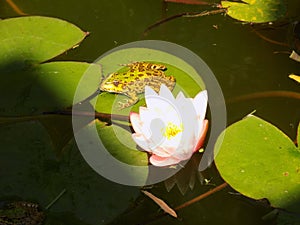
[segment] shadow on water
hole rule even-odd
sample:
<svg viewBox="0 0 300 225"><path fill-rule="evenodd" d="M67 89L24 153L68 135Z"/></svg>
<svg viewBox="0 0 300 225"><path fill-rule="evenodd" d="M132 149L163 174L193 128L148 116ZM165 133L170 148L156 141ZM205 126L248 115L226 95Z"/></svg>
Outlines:
<svg viewBox="0 0 300 225"><path fill-rule="evenodd" d="M45 212L47 216L46 224L74 224L78 225L95 224L104 224L116 215L122 212L127 206L139 193L138 189L117 184L107 180L92 170L83 159L73 139L71 115L43 115L43 112L62 110L72 105L67 105L64 96L58 96L56 91L52 90L50 85L42 81L43 71L39 65L25 60L20 57L16 57L5 62L0 62L0 150L0 199L12 201L26 201L38 203ZM46 205L54 199L64 188L67 192L61 196L49 210L45 210ZM64 149L59 158L54 154L57 147ZM112 196L117 197L121 202L116 201ZM55 74L55 68L49 72ZM84 121L86 125L91 121ZM111 193L112 195L102 194Z"/></svg>
<svg viewBox="0 0 300 225"><path fill-rule="evenodd" d="M40 114L46 111L55 110L55 108L59 109L63 102L55 94L46 84L42 83L40 79L43 75L40 70L39 64L33 64L28 62L21 58L14 58L16 59L11 59L7 62L0 64L0 92L1 96L0 101L1 108L0 109L0 114L3 116L27 116Z"/></svg>

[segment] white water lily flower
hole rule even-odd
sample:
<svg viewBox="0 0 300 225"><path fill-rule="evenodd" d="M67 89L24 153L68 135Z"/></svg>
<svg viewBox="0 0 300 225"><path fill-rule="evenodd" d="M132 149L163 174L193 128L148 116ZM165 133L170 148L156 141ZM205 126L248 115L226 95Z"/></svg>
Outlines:
<svg viewBox="0 0 300 225"><path fill-rule="evenodd" d="M130 118L132 126L135 132L132 136L137 145L144 150L151 154L150 159L150 163L156 166L167 166L177 164L181 161L189 159L195 151L197 151L203 144L208 127L208 120L204 120L207 106L207 91L205 90L198 93L194 99L190 98L186 98L182 92L179 93L175 99L170 90L165 85L161 85L160 92L158 94L148 86L145 87L145 98L147 107L140 107L139 113L131 113Z"/></svg>

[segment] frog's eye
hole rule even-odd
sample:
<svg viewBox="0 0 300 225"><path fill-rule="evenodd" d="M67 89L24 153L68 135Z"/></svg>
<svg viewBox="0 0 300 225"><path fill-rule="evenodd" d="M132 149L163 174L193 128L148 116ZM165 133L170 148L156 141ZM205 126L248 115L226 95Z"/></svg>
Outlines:
<svg viewBox="0 0 300 225"><path fill-rule="evenodd" d="M113 81L113 85L117 87L119 85L119 81L115 80Z"/></svg>
<svg viewBox="0 0 300 225"><path fill-rule="evenodd" d="M151 64L151 69L156 70L164 70L167 68L163 65L159 65L153 64L152 66Z"/></svg>

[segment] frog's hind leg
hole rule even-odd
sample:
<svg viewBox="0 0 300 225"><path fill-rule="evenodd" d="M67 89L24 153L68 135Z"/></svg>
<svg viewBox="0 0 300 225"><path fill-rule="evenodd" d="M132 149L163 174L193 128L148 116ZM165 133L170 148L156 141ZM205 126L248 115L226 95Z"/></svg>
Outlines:
<svg viewBox="0 0 300 225"><path fill-rule="evenodd" d="M126 100L120 101L118 103L119 107L118 107L120 110L131 106L137 103L139 99L136 93L137 92L131 91L125 94L125 95L129 97L129 99L124 99Z"/></svg>

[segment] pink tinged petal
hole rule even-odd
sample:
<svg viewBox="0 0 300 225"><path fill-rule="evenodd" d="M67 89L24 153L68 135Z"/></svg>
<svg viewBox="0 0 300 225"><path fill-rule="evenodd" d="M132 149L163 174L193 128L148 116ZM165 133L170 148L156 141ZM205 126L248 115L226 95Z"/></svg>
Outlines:
<svg viewBox="0 0 300 225"><path fill-rule="evenodd" d="M205 140L209 125L209 124L208 120L204 120L203 122L203 126L201 130L200 134L198 138L198 141L194 149L194 152L198 151L203 145L203 144Z"/></svg>
<svg viewBox="0 0 300 225"><path fill-rule="evenodd" d="M168 157L173 156L171 155L175 152L176 148L172 147L167 147L159 146L151 152L153 153L153 154L158 156L161 157Z"/></svg>
<svg viewBox="0 0 300 225"><path fill-rule="evenodd" d="M160 167L173 165L178 164L181 160L174 157L161 157L154 154L150 156L150 162L152 165Z"/></svg>
<svg viewBox="0 0 300 225"><path fill-rule="evenodd" d="M142 133L142 124L143 124L141 120L140 119L140 115L138 113L132 112L130 114L130 118L131 124L133 128L136 133Z"/></svg>
<svg viewBox="0 0 300 225"><path fill-rule="evenodd" d="M159 146L155 149L154 148L153 153L159 155L157 156L165 157L174 155L178 149L178 146L179 148L181 138L180 135L176 135L176 136L172 138L169 141L165 136L164 138L164 142Z"/></svg>
<svg viewBox="0 0 300 225"><path fill-rule="evenodd" d="M145 120L146 117L150 115L147 109L148 108L140 107L140 114L135 113L131 113L130 115L131 123L135 132L138 134L143 134L146 139L151 137L151 133L150 126L147 125L147 121L149 124L149 121Z"/></svg>
<svg viewBox="0 0 300 225"><path fill-rule="evenodd" d="M173 157L177 158L181 161L189 160L192 156L193 154L193 152L187 152L189 153L185 153L177 154L173 155Z"/></svg>
<svg viewBox="0 0 300 225"><path fill-rule="evenodd" d="M194 106L197 113L197 117L200 121L204 120L206 114L207 104L208 99L207 92L208 91L204 90L197 94L193 101Z"/></svg>
<svg viewBox="0 0 300 225"><path fill-rule="evenodd" d="M182 143L178 147L176 152L173 156L182 160L184 160L188 159L192 156L194 148L197 142L194 136L195 135L192 135L182 141Z"/></svg>

